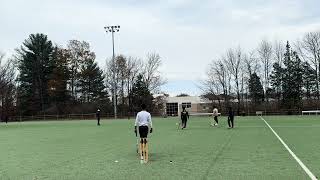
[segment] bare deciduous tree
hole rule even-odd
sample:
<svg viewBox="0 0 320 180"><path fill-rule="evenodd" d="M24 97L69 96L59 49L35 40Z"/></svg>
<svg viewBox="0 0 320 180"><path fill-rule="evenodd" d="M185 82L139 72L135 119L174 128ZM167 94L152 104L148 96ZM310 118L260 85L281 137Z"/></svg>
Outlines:
<svg viewBox="0 0 320 180"><path fill-rule="evenodd" d="M161 65L161 57L156 53L149 53L147 56L147 61L145 65L144 64L144 69L143 76L144 74L144 79L147 85L149 90L154 93L159 91L160 87L166 83L166 80L162 77L160 72L159 69Z"/></svg>
<svg viewBox="0 0 320 180"><path fill-rule="evenodd" d="M133 57L128 57L127 60L127 74L126 78L127 84L126 82L127 89L128 101L128 105L131 113L132 111L132 107L131 105L132 97L130 97L131 92L133 85L135 81L135 80L140 72L140 68L142 65L142 61L140 59Z"/></svg>
<svg viewBox="0 0 320 180"><path fill-rule="evenodd" d="M0 117L1 118L6 118L6 120L11 113L12 115L13 107L14 109L15 93L16 88L15 83L15 63L13 59L9 59L4 63L2 65L2 63L4 59L4 54L0 52L0 104L1 110L0 114L4 117Z"/></svg>
<svg viewBox="0 0 320 180"><path fill-rule="evenodd" d="M281 41L277 41L277 40L274 42L273 51L275 62L277 62L281 67L282 63L284 57L285 51L285 43L284 45Z"/></svg>
<svg viewBox="0 0 320 180"><path fill-rule="evenodd" d="M320 83L319 85L320 77L320 31L316 32L311 32L306 34L301 41L298 41L296 48L306 62L307 60L311 65L311 67L315 70L316 74L316 95L318 100L320 100Z"/></svg>
<svg viewBox="0 0 320 180"><path fill-rule="evenodd" d="M113 60L111 59L107 60L106 63L106 68L105 72L106 76L106 85L107 89L112 93L113 102L114 101L114 97L113 93L115 92L116 94L117 100L119 99L118 94L120 94L122 99L122 103L123 105L127 103L128 107L131 108L131 103L132 97L130 97L130 93L132 89L134 83L139 73L141 73L143 65L142 61L140 59L133 57L126 57L122 55L116 57L116 65L113 64ZM115 81L116 87L114 87L114 81L113 77L114 69L113 67L116 67L116 72ZM125 98L129 99L127 100L129 101L125 102Z"/></svg>
<svg viewBox="0 0 320 180"><path fill-rule="evenodd" d="M73 98L77 99L77 88L76 88L78 80L80 68L81 66L85 61L95 59L95 53L90 51L90 44L84 41L72 40L70 40L67 46L68 51L70 54L70 58L68 62L69 63L70 73L70 82L71 94Z"/></svg>
<svg viewBox="0 0 320 180"><path fill-rule="evenodd" d="M222 77L216 77L218 76L216 73L216 61L212 61L210 65L209 63L209 68L207 69L206 74L207 78L205 80L201 81L201 85L198 87L202 90L203 94L203 98L204 97L212 101L213 104L214 100L218 100L220 110L221 108L221 103L220 94L223 94L222 89L222 85L226 85L223 83L221 84L218 79Z"/></svg>
<svg viewBox="0 0 320 180"><path fill-rule="evenodd" d="M226 56L225 63L230 73L233 77L234 82L236 86L236 91L238 103L237 111L239 115L240 110L241 100L240 87L241 75L240 71L242 58L242 52L240 48L236 49L238 50L229 49Z"/></svg>
<svg viewBox="0 0 320 180"><path fill-rule="evenodd" d="M226 108L229 104L229 96L231 89L231 85L230 83L231 79L230 72L229 74L226 66L224 63L224 57L221 57L221 60L220 60L216 62L212 63L211 67L212 67L213 74L215 78L214 77L213 81L216 80L219 82L216 85L216 87L221 89L222 88L224 98L225 106ZM220 86L218 85L219 83L220 85Z"/></svg>
<svg viewBox="0 0 320 180"><path fill-rule="evenodd" d="M262 65L263 77L263 85L265 96L265 98L268 102L268 98L266 92L268 90L269 86L269 77L272 70L272 45L269 41L265 40L262 40L258 48L259 59L260 59Z"/></svg>

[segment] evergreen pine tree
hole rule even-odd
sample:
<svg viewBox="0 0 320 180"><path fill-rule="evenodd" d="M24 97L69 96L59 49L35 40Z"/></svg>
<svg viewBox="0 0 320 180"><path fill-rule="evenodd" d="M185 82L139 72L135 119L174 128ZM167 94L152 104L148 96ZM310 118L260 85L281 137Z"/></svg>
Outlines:
<svg viewBox="0 0 320 180"><path fill-rule="evenodd" d="M304 62L302 65L303 71L303 76L302 74L303 80L303 89L305 92L305 96L308 98L306 99L311 99L313 91L314 92L316 93L316 77L317 75L316 70L314 70L308 62Z"/></svg>
<svg viewBox="0 0 320 180"><path fill-rule="evenodd" d="M303 73L301 61L299 57L296 52L291 52L291 48L290 47L289 42L287 42L286 49L285 57L283 62L285 67L284 66L283 75L283 102L286 108L290 109L299 108L301 107L302 99L302 73Z"/></svg>
<svg viewBox="0 0 320 180"><path fill-rule="evenodd" d="M28 39L25 40L22 47L18 51L18 68L20 72L18 79L19 85L19 92L18 90L20 106L24 114L32 114L36 113L40 111L44 111L48 104L49 97L48 92L48 82L53 69L53 63L50 57L53 50L52 42L48 40L47 36L43 34L31 34Z"/></svg>
<svg viewBox="0 0 320 180"><path fill-rule="evenodd" d="M147 110L152 111L153 109L152 105L153 97L147 86L146 82L143 79L143 75L141 74L139 74L132 88L131 94L133 110L137 112L138 111L140 110L140 105L142 104L146 104L147 108Z"/></svg>
<svg viewBox="0 0 320 180"><path fill-rule="evenodd" d="M261 83L260 78L256 75L258 74L254 73L250 75L249 84L249 90L250 96L255 105L261 104L261 103L264 99L264 92L263 87Z"/></svg>
<svg viewBox="0 0 320 180"><path fill-rule="evenodd" d="M79 82L78 86L79 88L79 92L81 92L81 98L83 102L94 102L107 99L107 93L106 88L104 84L104 79L105 77L102 71L94 60L95 59L88 59L81 67L81 69L79 77Z"/></svg>
<svg viewBox="0 0 320 180"><path fill-rule="evenodd" d="M283 76L283 69L278 62L277 62L273 64L273 70L270 76L270 81L273 88L274 94L275 92L275 96L277 99L279 104L281 101L282 90Z"/></svg>

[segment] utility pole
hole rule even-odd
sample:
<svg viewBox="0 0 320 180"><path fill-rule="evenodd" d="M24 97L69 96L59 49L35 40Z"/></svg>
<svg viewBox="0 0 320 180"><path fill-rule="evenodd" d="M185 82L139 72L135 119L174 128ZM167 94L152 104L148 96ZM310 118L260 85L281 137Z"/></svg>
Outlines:
<svg viewBox="0 0 320 180"><path fill-rule="evenodd" d="M117 119L117 97L116 92L117 94L116 81L116 70L115 59L114 42L114 34L115 32L119 32L120 28L120 26L106 26L104 28L106 32L107 33L111 33L112 35L112 47L113 53L112 60L113 68L112 66L113 72L113 90L114 112L114 118Z"/></svg>

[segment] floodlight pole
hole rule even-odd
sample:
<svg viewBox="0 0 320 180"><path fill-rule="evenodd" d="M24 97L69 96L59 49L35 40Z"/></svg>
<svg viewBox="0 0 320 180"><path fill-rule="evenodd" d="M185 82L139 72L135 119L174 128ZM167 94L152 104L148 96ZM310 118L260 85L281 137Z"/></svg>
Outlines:
<svg viewBox="0 0 320 180"><path fill-rule="evenodd" d="M112 59L113 68L112 66L113 72L113 98L114 104L113 102L114 106L114 118L117 119L117 103L116 86L116 74L115 76L116 72L115 69L116 67L115 62L115 58L114 41L114 34L115 32L119 32L120 28L120 26L108 26L104 27L104 28L106 32L107 33L111 32L112 36L112 48L113 52Z"/></svg>

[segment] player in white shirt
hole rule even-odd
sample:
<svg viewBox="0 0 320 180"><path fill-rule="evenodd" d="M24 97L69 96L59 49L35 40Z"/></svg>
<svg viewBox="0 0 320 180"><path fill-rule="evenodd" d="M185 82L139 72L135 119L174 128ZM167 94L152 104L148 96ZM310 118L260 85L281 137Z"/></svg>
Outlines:
<svg viewBox="0 0 320 180"><path fill-rule="evenodd" d="M217 126L218 124L218 114L219 116L218 109L215 107L214 106L213 113L213 118L214 116L213 120L215 121L212 121L211 125L213 126Z"/></svg>
<svg viewBox="0 0 320 180"><path fill-rule="evenodd" d="M150 113L146 111L146 105L144 104L141 105L142 110L137 114L135 122L135 127L134 131L136 134L137 136L137 128L139 129L140 141L140 147L141 163L145 162L146 164L148 161L148 149L147 138L149 130L149 126L150 128L150 134L153 131L152 126L151 114Z"/></svg>

